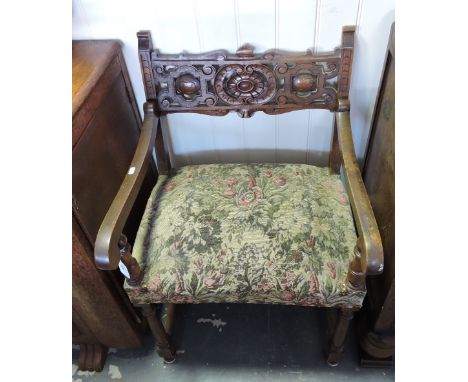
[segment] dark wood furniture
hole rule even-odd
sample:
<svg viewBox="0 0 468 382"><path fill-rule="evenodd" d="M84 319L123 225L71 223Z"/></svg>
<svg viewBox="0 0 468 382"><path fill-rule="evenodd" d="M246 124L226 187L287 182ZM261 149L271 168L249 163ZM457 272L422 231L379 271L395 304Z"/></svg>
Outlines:
<svg viewBox="0 0 468 382"><path fill-rule="evenodd" d="M257 111L273 114L308 108L325 108L335 113L330 158L330 173L336 174L342 168L358 234L352 261L349 265L344 287L354 293L365 293L365 276L380 274L383 269L383 254L380 236L355 155L351 132L349 91L354 41L354 27L344 27L343 32L342 47L327 55L314 55L310 52L295 54L279 51L270 51L257 55L250 46L243 46L234 55L222 50L199 55L162 55L153 49L149 32L138 32L140 62L147 101L144 108L145 114L140 140L129 170L116 197L111 205L99 230L95 247L95 262L100 269L115 270L122 262L128 271L127 286L138 289L144 270L132 255L131 248L124 233L124 227L143 179L144 172L148 166L152 149L156 148L157 166L160 174L168 174L171 168L159 117L171 112L193 112L219 116L235 111L242 117L249 117ZM339 305L339 314L331 340L328 361L330 365L338 365L348 326L354 311L360 308L350 303ZM172 362L176 356L168 334L155 312L154 305L142 306L156 340L159 354L168 362Z"/></svg>
<svg viewBox="0 0 468 382"><path fill-rule="evenodd" d="M385 256L385 269L382 275L369 278L367 282L368 292L362 314L360 318L360 344L363 350L361 360L362 366L387 366L392 364L393 360L395 340L394 335L395 321L395 186L395 41L393 23L391 30L378 96L374 112L371 132L363 174L364 180L381 235Z"/></svg>
<svg viewBox="0 0 468 382"><path fill-rule="evenodd" d="M83 370L101 370L107 354L107 347L126 348L141 346L142 322L122 288L123 277L117 272L103 272L95 268L93 257L94 244L99 227L126 174L140 135L141 118L138 112L119 42L115 41L73 41L73 131L72 135L73 175L73 193L72 206L73 216L72 291L73 343L80 346L79 368ZM142 196L129 220L127 231L134 237L148 193L142 190ZM151 166L146 181L150 185L156 180Z"/></svg>

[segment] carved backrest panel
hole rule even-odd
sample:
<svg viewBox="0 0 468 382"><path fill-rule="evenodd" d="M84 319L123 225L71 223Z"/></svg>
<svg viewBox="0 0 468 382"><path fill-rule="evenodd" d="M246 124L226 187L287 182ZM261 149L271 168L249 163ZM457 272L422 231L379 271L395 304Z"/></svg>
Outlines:
<svg viewBox="0 0 468 382"><path fill-rule="evenodd" d="M314 108L337 110L339 98L348 98L352 62L354 35L354 27L344 27L342 47L335 50L334 54L315 55L308 51L304 53L291 53L275 50L259 54L254 53L253 48L248 45L242 46L234 55L221 50L203 54L160 55L152 48L151 35L146 31L138 33L139 45L139 54L147 101L156 101L161 113L182 112L194 112L215 115L224 115L231 111L236 111L241 117L249 117L256 111L262 111L269 114L277 114L299 109Z"/></svg>

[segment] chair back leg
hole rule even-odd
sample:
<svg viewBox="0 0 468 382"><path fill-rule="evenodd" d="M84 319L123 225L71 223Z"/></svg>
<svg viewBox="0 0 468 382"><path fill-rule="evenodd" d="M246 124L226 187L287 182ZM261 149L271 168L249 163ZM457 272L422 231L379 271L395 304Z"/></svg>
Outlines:
<svg viewBox="0 0 468 382"><path fill-rule="evenodd" d="M149 325L151 331L156 340L157 350L158 354L163 358L166 363L171 363L175 361L175 350L170 341L169 336L166 332L162 323L157 313L156 306L148 304L142 306L142 311Z"/></svg>
<svg viewBox="0 0 468 382"><path fill-rule="evenodd" d="M344 348L344 344L350 321L352 320L353 316L353 310L343 308L339 310L338 319L331 340L328 355L327 361L330 366L338 366Z"/></svg>

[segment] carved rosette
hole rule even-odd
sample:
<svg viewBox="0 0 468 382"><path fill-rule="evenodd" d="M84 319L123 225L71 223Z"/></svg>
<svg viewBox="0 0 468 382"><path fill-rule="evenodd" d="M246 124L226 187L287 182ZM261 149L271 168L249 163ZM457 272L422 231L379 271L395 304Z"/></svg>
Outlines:
<svg viewBox="0 0 468 382"><path fill-rule="evenodd" d="M274 96L276 92L276 79L271 69L264 65L255 64L251 65L231 64L223 67L219 70L214 82L214 87L219 98L229 105L258 104L262 104L271 100Z"/></svg>

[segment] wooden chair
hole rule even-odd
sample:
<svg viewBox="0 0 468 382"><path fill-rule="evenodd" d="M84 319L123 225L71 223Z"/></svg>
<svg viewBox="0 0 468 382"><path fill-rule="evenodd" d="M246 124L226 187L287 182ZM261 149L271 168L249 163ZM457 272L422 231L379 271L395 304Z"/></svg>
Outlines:
<svg viewBox="0 0 468 382"><path fill-rule="evenodd" d="M95 245L95 261L98 268L105 270L120 268L126 277L125 289L133 304L141 307L155 337L159 354L169 363L176 358L168 333L156 312L156 304L205 303L227 302L281 304L340 308L327 359L330 365L338 365L349 323L355 311L360 309L366 292L365 276L380 274L383 269L383 254L380 236L355 155L351 132L349 92L354 40L354 27L343 27L342 47L331 54L315 55L310 52L295 54L273 50L257 55L249 45L243 46L233 55L223 50L202 54L161 55L153 49L149 31L138 32L140 62L147 101L144 106L144 122L136 152L127 174L100 228ZM301 109L325 108L335 113L328 169L301 164L214 164L171 168L159 116L175 112L191 112L222 116L234 110L242 117L249 117L256 111L275 114ZM154 147L159 177L148 203L132 250L122 230L143 180ZM340 167L346 181L343 188L340 176Z"/></svg>

